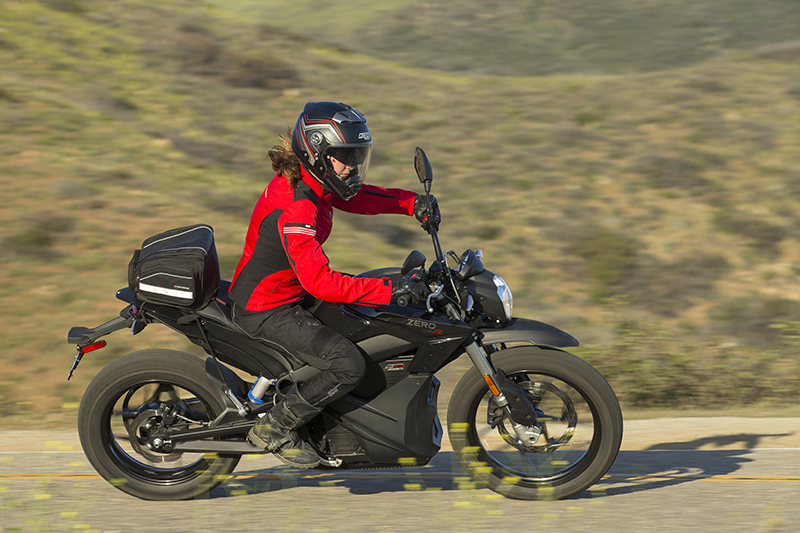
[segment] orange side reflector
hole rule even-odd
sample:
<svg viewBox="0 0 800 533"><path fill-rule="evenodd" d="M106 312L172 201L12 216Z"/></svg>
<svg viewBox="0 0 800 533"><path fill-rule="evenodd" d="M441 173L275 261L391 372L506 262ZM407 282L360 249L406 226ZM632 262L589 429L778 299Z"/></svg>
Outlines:
<svg viewBox="0 0 800 533"><path fill-rule="evenodd" d="M499 396L500 392L495 384L489 375L484 375L483 378L490 390L494 396Z"/></svg>

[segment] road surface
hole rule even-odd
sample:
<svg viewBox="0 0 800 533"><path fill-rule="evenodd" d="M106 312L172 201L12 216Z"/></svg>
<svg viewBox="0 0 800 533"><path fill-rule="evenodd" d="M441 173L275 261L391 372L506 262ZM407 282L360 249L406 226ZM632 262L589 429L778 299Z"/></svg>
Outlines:
<svg viewBox="0 0 800 533"><path fill-rule="evenodd" d="M609 474L589 491L565 501L515 502L476 486L467 478L451 451L445 447L428 467L363 471L299 471L286 468L270 456L245 456L233 476L203 499L184 502L146 502L128 496L100 478L84 458L74 431L0 431L0 532L58 531L105 532L168 531L172 533L259 531L347 532L458 531L669 532L795 532L800 528L800 418L689 418L627 421L622 450Z"/></svg>

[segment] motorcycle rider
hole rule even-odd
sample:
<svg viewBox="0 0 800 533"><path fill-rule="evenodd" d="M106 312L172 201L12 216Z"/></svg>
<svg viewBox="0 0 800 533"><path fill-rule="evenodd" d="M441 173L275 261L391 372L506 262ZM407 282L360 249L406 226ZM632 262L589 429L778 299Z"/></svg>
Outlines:
<svg viewBox="0 0 800 533"><path fill-rule="evenodd" d="M316 416L324 406L352 390L364 376L365 360L357 347L345 337L319 322L304 306L309 296L331 302L383 307L403 295L421 298L426 288L420 280L408 276L395 285L388 279L355 278L332 270L322 248L331 231L334 208L353 213L373 215L383 213L414 215L426 227L438 227L440 216L436 199L431 197L429 210L424 196L400 189L389 189L363 183L370 163L373 143L365 117L349 105L333 102L308 102L299 116L293 131L268 152L276 174L256 203L248 229L242 257L236 268L229 295L234 304L234 321L251 336L276 342L299 359L323 371L305 382L293 385L283 398L250 431L248 439L254 446L274 452L284 463L303 468L312 468L319 464L318 453L294 431Z"/></svg>

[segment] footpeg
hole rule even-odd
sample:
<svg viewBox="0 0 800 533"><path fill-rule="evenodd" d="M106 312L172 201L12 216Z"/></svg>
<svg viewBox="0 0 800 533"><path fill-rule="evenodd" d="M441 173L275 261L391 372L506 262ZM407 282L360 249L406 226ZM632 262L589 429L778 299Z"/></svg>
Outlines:
<svg viewBox="0 0 800 533"><path fill-rule="evenodd" d="M335 458L337 459L331 459L326 457L320 456L320 464L324 465L328 467L336 468L340 467L343 463L342 459Z"/></svg>

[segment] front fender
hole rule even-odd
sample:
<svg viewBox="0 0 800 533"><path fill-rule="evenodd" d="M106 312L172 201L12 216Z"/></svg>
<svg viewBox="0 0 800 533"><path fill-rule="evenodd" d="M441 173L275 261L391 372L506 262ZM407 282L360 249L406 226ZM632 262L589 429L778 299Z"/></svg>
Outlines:
<svg viewBox="0 0 800 533"><path fill-rule="evenodd" d="M555 327L545 323L525 318L514 318L508 323L503 325L483 328L478 328L483 335L482 343L485 345L515 342L528 342L538 345L561 348L578 346L579 342L575 337Z"/></svg>

